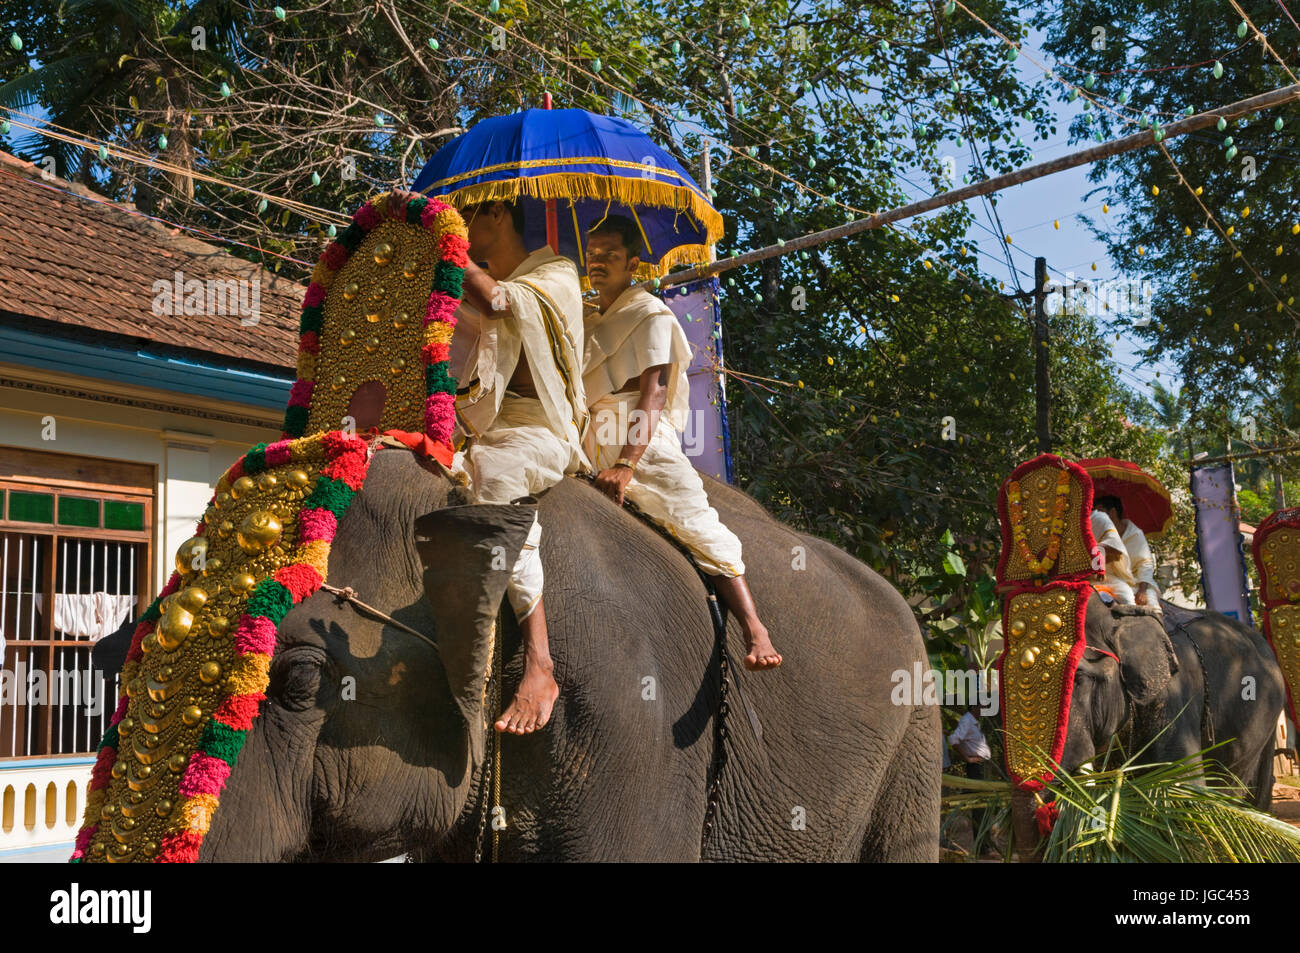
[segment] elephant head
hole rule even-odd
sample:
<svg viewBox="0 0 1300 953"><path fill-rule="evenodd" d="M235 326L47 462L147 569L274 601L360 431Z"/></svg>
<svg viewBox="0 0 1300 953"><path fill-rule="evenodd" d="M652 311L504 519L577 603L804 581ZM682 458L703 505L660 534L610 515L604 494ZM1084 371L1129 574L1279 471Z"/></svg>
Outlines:
<svg viewBox="0 0 1300 953"><path fill-rule="evenodd" d="M1070 706L1068 732L1060 766L1069 773L1105 751L1110 741L1132 716L1134 721L1129 753L1149 741L1151 724L1158 719L1169 684L1179 665L1161 619L1135 607L1119 606L1108 607L1095 593L1089 601L1085 629L1086 647L1075 674Z"/></svg>
<svg viewBox="0 0 1300 953"><path fill-rule="evenodd" d="M426 641L323 589L293 608L281 621L265 698L226 785L199 855L202 861L380 860L413 848L436 848L465 816L475 770L484 749L483 688L495 633L496 611L534 515L530 506L462 506L449 480L426 471L406 451L382 451L373 459L365 484L341 522L330 553L327 583L354 589L357 598L431 640ZM111 636L96 652L100 666L119 665L131 632Z"/></svg>

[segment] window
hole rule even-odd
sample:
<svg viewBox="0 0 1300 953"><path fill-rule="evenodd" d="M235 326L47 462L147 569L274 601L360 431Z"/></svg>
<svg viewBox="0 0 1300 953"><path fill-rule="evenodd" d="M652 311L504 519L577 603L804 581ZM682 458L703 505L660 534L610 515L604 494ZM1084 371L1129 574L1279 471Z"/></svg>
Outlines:
<svg viewBox="0 0 1300 953"><path fill-rule="evenodd" d="M116 705L116 672L106 678L92 669L90 654L95 642L137 616L148 602L153 497L153 467L0 447L0 655L0 759L94 753Z"/></svg>

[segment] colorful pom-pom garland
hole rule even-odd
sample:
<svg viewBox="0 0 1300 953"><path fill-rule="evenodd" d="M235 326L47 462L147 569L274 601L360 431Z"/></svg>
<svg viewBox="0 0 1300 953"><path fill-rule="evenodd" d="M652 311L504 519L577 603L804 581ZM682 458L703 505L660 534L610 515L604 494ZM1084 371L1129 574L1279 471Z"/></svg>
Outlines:
<svg viewBox="0 0 1300 953"><path fill-rule="evenodd" d="M369 200L356 212L350 225L326 248L315 269L304 298L300 322L300 337L297 379L292 388L283 424L283 436L288 439L306 435L317 379L317 366L324 323L324 303L331 283L369 233L386 221L399 221L422 228L434 237L439 255L423 317L421 357L425 374L423 432L434 440L450 447L455 423L455 379L450 373L449 351L456 320L454 313L460 303L464 270L468 263L468 241L463 220L453 207L436 198L419 196L404 202L391 201L386 192Z"/></svg>
<svg viewBox="0 0 1300 953"><path fill-rule="evenodd" d="M253 477L283 466L315 469L314 483L298 505L296 516L297 544L286 557L289 561L255 583L248 593L233 631L227 636L234 660L221 684L220 700L202 726L195 750L155 754L160 774L164 763L180 755L185 758L163 835L158 841L129 848L123 840L99 835L122 738L120 725L130 713L140 722L148 696L133 698L127 688L142 672L146 640L156 629L162 616L162 603L181 589L183 578L178 570L139 619L122 671L123 692L101 744L92 773L83 825L76 838L72 861L108 859L110 850L134 859L158 862L195 862L224 787L265 696L280 621L296 605L319 589L327 570L329 550L338 525L364 481L371 455L366 441L334 430L307 438L257 445L235 463L220 480L211 507L243 477ZM198 524L197 536L204 536L208 522Z"/></svg>

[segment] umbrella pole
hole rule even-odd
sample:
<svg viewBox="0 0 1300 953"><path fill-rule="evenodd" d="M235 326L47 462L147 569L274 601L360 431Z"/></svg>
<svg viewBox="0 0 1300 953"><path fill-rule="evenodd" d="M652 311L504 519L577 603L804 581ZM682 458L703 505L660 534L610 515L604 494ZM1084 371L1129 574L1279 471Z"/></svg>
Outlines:
<svg viewBox="0 0 1300 953"><path fill-rule="evenodd" d="M547 241L554 254L559 254L558 237L558 219L555 199L546 199L546 221ZM548 110L552 109L552 98L550 92L545 92L544 97L544 108ZM581 235L577 238L581 242Z"/></svg>

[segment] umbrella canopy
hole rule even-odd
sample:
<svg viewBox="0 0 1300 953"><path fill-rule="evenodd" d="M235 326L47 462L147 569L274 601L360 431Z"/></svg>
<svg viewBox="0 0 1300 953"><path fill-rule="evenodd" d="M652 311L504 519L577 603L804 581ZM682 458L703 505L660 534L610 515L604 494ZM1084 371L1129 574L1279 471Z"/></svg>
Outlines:
<svg viewBox="0 0 1300 953"><path fill-rule="evenodd" d="M1124 516L1150 537L1163 533L1173 521L1173 513L1169 491L1153 476L1140 468L1137 464L1108 457L1078 460L1080 466L1090 475L1094 485L1094 499L1105 496L1116 496L1123 502Z"/></svg>
<svg viewBox="0 0 1300 953"><path fill-rule="evenodd" d="M526 245L530 250L546 243L545 200L557 199L560 253L574 259L585 277L585 238L587 231L607 215L622 214L638 223L645 243L638 280L662 276L674 265L706 263L709 245L723 237L723 220L695 181L674 158L627 121L578 109L549 110L532 108L514 114L484 119L440 149L426 164L413 184L414 191L443 197L458 208L486 201L523 198Z"/></svg>

